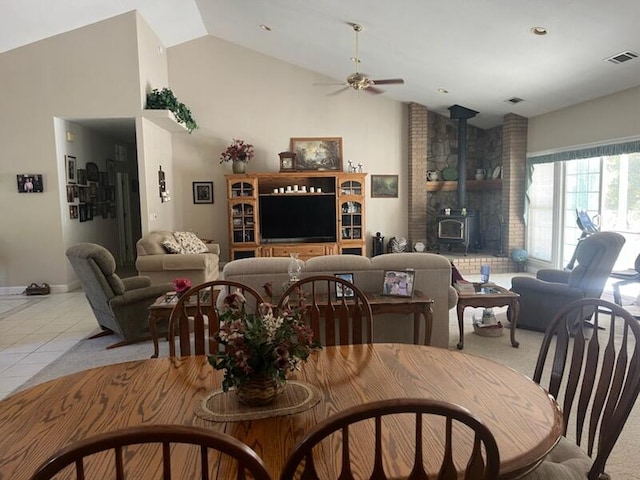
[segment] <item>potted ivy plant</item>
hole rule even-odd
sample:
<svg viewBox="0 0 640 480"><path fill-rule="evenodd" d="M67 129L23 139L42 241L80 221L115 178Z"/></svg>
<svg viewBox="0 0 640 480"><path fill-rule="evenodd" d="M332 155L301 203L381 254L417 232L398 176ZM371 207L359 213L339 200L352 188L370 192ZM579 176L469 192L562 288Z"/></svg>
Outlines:
<svg viewBox="0 0 640 480"><path fill-rule="evenodd" d="M171 89L165 87L160 90L154 89L147 94L146 103L146 109L158 109L171 111L175 116L178 122L185 125L189 133L198 127L197 123L192 117L190 109L178 100Z"/></svg>

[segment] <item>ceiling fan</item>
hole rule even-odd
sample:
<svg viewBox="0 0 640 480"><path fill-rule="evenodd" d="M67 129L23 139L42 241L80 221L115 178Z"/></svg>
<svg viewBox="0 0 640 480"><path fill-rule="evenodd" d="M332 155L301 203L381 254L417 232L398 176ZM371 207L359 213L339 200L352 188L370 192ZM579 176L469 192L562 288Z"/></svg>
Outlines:
<svg viewBox="0 0 640 480"><path fill-rule="evenodd" d="M365 74L358 71L358 66L360 62L358 47L358 35L363 29L362 25L355 23L350 23L355 32L355 57L352 58L355 64L355 72L346 78L346 83L344 83L345 87L328 95L335 95L351 88L357 91L365 91L374 94L380 94L385 91L375 86L380 85L404 84L404 80L400 78L375 80L370 78Z"/></svg>

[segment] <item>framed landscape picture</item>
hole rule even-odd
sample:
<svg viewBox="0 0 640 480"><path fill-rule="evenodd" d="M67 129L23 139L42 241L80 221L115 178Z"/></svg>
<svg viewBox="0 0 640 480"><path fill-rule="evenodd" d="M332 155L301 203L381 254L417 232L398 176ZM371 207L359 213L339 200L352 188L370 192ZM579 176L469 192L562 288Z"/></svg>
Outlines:
<svg viewBox="0 0 640 480"><path fill-rule="evenodd" d="M371 175L371 193L372 198L398 198L398 175Z"/></svg>
<svg viewBox="0 0 640 480"><path fill-rule="evenodd" d="M311 138L291 138L290 150L295 154L295 169L299 171L312 170L325 170L342 171L342 137L313 137Z"/></svg>

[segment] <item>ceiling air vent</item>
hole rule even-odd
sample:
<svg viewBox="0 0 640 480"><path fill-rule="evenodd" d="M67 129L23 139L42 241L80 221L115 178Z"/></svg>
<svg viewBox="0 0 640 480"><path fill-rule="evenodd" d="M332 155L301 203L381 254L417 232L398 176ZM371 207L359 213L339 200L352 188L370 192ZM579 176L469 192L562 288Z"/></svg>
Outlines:
<svg viewBox="0 0 640 480"><path fill-rule="evenodd" d="M512 97L504 101L508 102L506 103L517 104L524 101L522 98L516 97Z"/></svg>
<svg viewBox="0 0 640 480"><path fill-rule="evenodd" d="M637 53L630 51L626 51L619 53L605 59L605 60L614 64L620 64L634 59L638 57Z"/></svg>

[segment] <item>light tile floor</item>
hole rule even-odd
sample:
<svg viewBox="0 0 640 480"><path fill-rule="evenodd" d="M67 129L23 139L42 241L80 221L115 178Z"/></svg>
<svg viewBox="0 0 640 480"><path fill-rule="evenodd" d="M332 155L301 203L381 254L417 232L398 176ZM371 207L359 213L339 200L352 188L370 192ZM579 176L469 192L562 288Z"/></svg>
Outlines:
<svg viewBox="0 0 640 480"><path fill-rule="evenodd" d="M0 296L0 399L4 398L16 388L75 345L79 341L97 330L98 326L83 292L76 292L29 297L22 295ZM509 289L511 277L515 274L500 274L492 276L491 280ZM480 275L464 275L467 280L478 281ZM605 292L611 292L611 280L605 288Z"/></svg>
<svg viewBox="0 0 640 480"><path fill-rule="evenodd" d="M0 296L0 400L6 396L16 388L64 353L79 341L97 329L97 324L83 292L68 293L29 297L22 295Z"/></svg>

